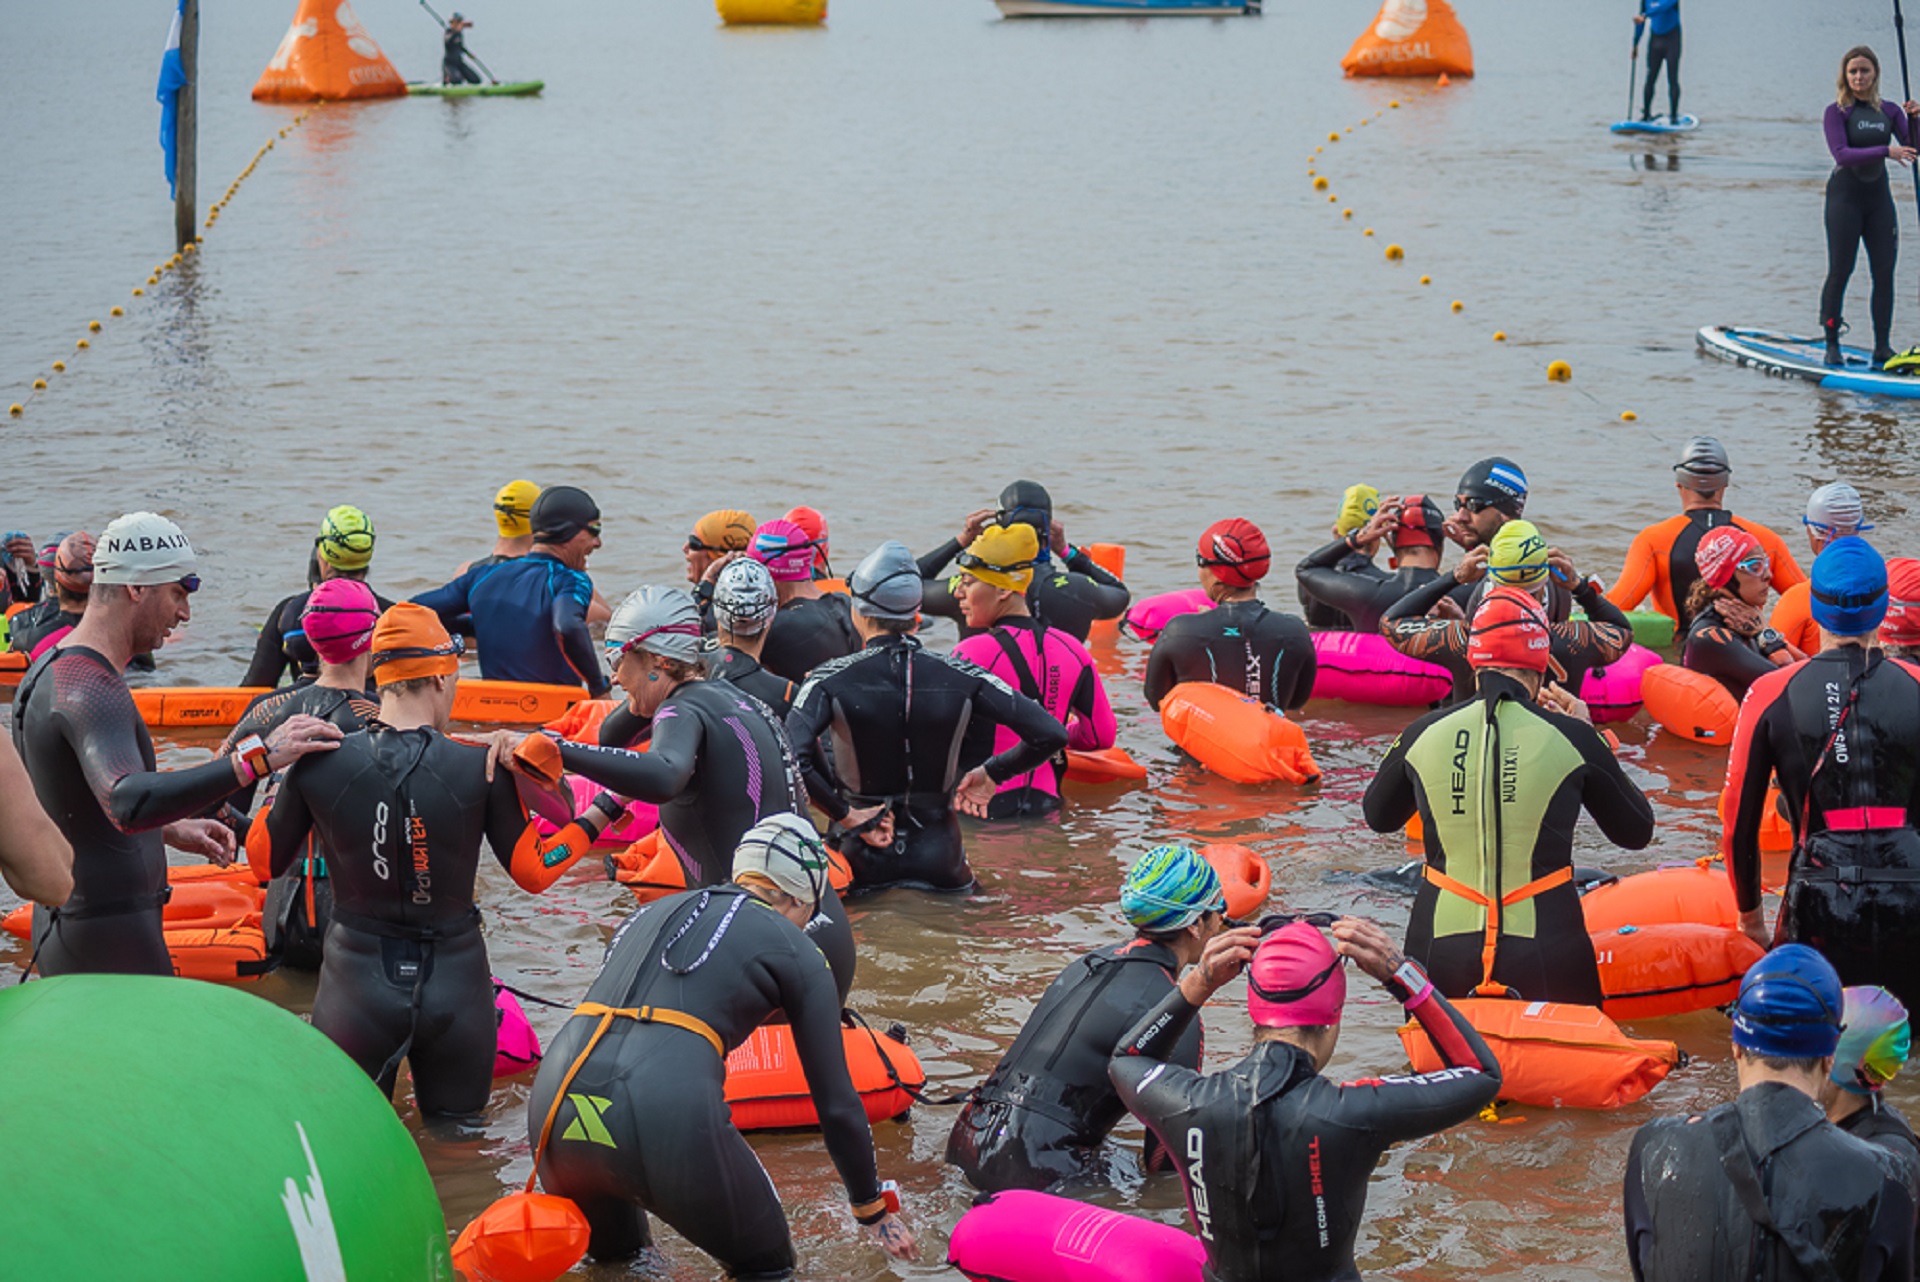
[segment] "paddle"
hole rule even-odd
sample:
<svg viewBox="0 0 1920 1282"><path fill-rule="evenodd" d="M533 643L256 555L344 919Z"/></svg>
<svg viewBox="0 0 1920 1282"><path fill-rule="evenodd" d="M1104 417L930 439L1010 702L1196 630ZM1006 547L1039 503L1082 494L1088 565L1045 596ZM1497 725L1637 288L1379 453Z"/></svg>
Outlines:
<svg viewBox="0 0 1920 1282"><path fill-rule="evenodd" d="M469 50L466 52L486 75L491 83L496 85L500 83L483 61ZM422 7L445 29L448 25L432 7L427 0L420 0Z"/></svg>
<svg viewBox="0 0 1920 1282"><path fill-rule="evenodd" d="M1901 64L1903 87L1903 102L1911 100L1908 57L1904 29L1904 21L1901 4L1901 0L1894 0L1895 23ZM1914 174L1917 207L1920 207L1920 167L1910 164L1909 168ZM1909 130L1913 122L1909 118Z"/></svg>
<svg viewBox="0 0 1920 1282"><path fill-rule="evenodd" d="M1635 22L1630 63L1629 109L1624 119L1630 122L1635 119L1633 107L1637 89L1637 65L1638 49L1645 26L1645 22Z"/></svg>

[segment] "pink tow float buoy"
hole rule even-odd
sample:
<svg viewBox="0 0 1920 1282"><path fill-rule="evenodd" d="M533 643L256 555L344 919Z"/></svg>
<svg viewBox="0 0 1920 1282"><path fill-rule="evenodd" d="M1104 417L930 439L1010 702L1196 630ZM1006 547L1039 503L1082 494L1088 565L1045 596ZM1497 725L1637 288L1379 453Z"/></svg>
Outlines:
<svg viewBox="0 0 1920 1282"><path fill-rule="evenodd" d="M969 1210L956 1225L949 1244L948 1263L974 1282L1201 1282L1206 1252L1197 1238L1177 1228L1054 1195L1014 1189L989 1196Z"/></svg>
<svg viewBox="0 0 1920 1282"><path fill-rule="evenodd" d="M1647 669L1665 662L1659 654L1637 642L1615 663L1589 670L1582 683L1580 697L1587 705L1595 724L1629 720L1642 706L1642 680Z"/></svg>
<svg viewBox="0 0 1920 1282"><path fill-rule="evenodd" d="M1153 642L1171 620L1185 614L1202 612L1213 608L1213 603L1202 589L1194 588L1163 593L1136 601L1128 609L1122 620L1123 629L1142 641Z"/></svg>
<svg viewBox="0 0 1920 1282"><path fill-rule="evenodd" d="M496 1054L492 1075L497 1078L516 1075L538 1064L542 1053L538 1038L516 997L495 977L493 981L498 1027Z"/></svg>
<svg viewBox="0 0 1920 1282"><path fill-rule="evenodd" d="M1383 706L1424 707L1447 697L1453 689L1454 677L1445 667L1402 654L1378 633L1325 631L1312 634L1317 665L1312 697Z"/></svg>
<svg viewBox="0 0 1920 1282"><path fill-rule="evenodd" d="M658 827L658 813L656 805L638 800L630 802L624 815L602 833L595 847L626 847L646 836ZM565 781L574 798L574 811L579 814L601 790L600 786L580 776L568 775ZM536 829L544 836L550 836L557 830L555 825L542 816L536 814L532 816Z"/></svg>

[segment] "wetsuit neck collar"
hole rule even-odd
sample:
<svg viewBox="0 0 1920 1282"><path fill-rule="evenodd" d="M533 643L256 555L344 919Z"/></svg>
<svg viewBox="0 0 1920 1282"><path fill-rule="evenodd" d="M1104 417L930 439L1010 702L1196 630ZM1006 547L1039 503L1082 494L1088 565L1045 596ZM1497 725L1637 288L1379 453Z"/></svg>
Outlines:
<svg viewBox="0 0 1920 1282"><path fill-rule="evenodd" d="M1786 1147L1803 1134L1825 1123L1825 1113L1815 1101L1803 1091L1784 1082L1764 1081L1742 1090L1733 1105L1741 1116L1748 1141L1756 1149L1756 1158L1762 1159Z"/></svg>
<svg viewBox="0 0 1920 1282"><path fill-rule="evenodd" d="M1499 698L1510 698L1529 703L1533 703L1533 697L1522 682L1517 679L1498 672L1483 672L1477 674L1479 698L1488 701Z"/></svg>
<svg viewBox="0 0 1920 1282"><path fill-rule="evenodd" d="M918 637L910 634L881 633L867 641L862 649L882 649L896 647L918 650L924 647Z"/></svg>
<svg viewBox="0 0 1920 1282"><path fill-rule="evenodd" d="M724 646L724 661L727 667L732 670L731 675L741 676L750 675L754 672L762 670L763 666L755 656L732 645Z"/></svg>
<svg viewBox="0 0 1920 1282"><path fill-rule="evenodd" d="M1305 1048L1288 1041L1273 1038L1256 1042L1242 1062L1263 1070L1263 1080L1257 1084L1255 1104L1279 1095L1308 1080L1320 1076L1313 1057Z"/></svg>

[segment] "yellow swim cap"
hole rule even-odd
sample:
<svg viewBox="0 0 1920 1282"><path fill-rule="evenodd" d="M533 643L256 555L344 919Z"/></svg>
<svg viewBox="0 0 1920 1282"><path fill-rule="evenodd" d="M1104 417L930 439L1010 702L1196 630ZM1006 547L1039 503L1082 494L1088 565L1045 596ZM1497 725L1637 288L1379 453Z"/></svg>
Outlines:
<svg viewBox="0 0 1920 1282"><path fill-rule="evenodd" d="M1379 493L1374 486L1363 484L1357 484L1346 488L1335 524L1335 533L1343 537L1364 526L1377 513Z"/></svg>
<svg viewBox="0 0 1920 1282"><path fill-rule="evenodd" d="M1010 526L988 526L958 558L957 564L964 573L992 586L1023 592L1030 586L1034 573L1033 566L1039 551L1038 535L1032 526L1021 523Z"/></svg>
<svg viewBox="0 0 1920 1282"><path fill-rule="evenodd" d="M501 538L524 537L532 533L530 519L533 505L541 491L534 483L524 480L515 480L502 487L497 494L494 505L496 521Z"/></svg>
<svg viewBox="0 0 1920 1282"><path fill-rule="evenodd" d="M750 545L758 527L751 514L740 510L721 509L706 514L695 523L688 545L694 550L721 553L729 551L745 551Z"/></svg>
<svg viewBox="0 0 1920 1282"><path fill-rule="evenodd" d="M1492 540L1489 551L1488 572L1495 583L1533 590L1546 580L1549 574L1547 542L1533 524L1524 520L1513 520L1502 525Z"/></svg>
<svg viewBox="0 0 1920 1282"><path fill-rule="evenodd" d="M364 570L371 564L376 536L373 523L360 508L342 504L331 509L324 518L316 542L316 550L320 559L337 570L350 571Z"/></svg>

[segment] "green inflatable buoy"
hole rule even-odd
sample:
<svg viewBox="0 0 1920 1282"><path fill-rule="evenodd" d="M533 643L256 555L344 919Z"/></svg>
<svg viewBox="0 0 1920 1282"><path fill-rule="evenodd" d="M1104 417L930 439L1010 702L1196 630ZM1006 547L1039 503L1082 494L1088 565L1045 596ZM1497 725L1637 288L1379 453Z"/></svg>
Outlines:
<svg viewBox="0 0 1920 1282"><path fill-rule="evenodd" d="M52 1279L139 1278L151 1282L454 1282L444 1217L417 1145L366 1075L319 1031L265 1000L220 986L172 978L84 975L42 980L0 991L0 1139L17 1175L0 1206L0 1245L7 1277Z"/></svg>
<svg viewBox="0 0 1920 1282"><path fill-rule="evenodd" d="M1656 611L1636 610L1626 612L1633 629L1635 642L1648 648L1657 650L1669 648L1674 643L1676 626L1672 618Z"/></svg>

